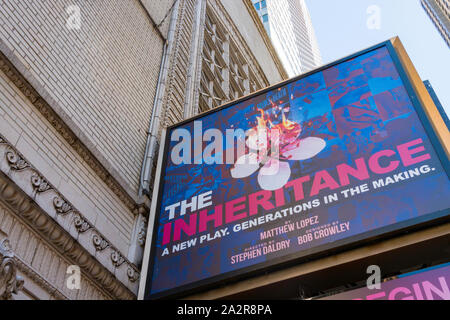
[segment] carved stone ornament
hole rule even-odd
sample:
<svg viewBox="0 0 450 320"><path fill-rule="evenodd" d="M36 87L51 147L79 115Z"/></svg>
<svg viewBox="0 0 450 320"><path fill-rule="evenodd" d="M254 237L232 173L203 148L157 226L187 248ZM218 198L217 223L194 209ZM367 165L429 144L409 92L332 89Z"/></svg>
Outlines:
<svg viewBox="0 0 450 320"><path fill-rule="evenodd" d="M115 267L120 267L125 261L125 260L121 254L119 252L115 251L111 254L111 259Z"/></svg>
<svg viewBox="0 0 450 320"><path fill-rule="evenodd" d="M74 224L76 229L79 233L83 233L93 227L81 216L82 215L76 214L74 218Z"/></svg>
<svg viewBox="0 0 450 320"><path fill-rule="evenodd" d="M140 278L140 274L134 269L130 267L129 267L127 271L127 274L130 281L134 283L135 282Z"/></svg>
<svg viewBox="0 0 450 320"><path fill-rule="evenodd" d="M144 216L140 221L137 238L138 244L143 247L144 247L146 239L147 225L147 220Z"/></svg>
<svg viewBox="0 0 450 320"><path fill-rule="evenodd" d="M36 174L33 174L31 178L31 182L33 186L34 190L36 190L37 193L41 193L47 191L52 188L51 187L50 184L41 176L39 174L35 173Z"/></svg>
<svg viewBox="0 0 450 320"><path fill-rule="evenodd" d="M109 244L108 243L107 241L100 236L96 234L94 234L93 237L93 243L97 251L101 251L107 248Z"/></svg>
<svg viewBox="0 0 450 320"><path fill-rule="evenodd" d="M56 212L63 215L68 213L68 212L72 211L72 207L63 199L60 197L55 197L53 200L53 202Z"/></svg>
<svg viewBox="0 0 450 320"><path fill-rule="evenodd" d="M18 292L22 290L24 285L24 279L16 274L17 270L16 264L14 260L14 254L11 247L10 243L8 239L0 240L0 300L13 300L13 294L18 294Z"/></svg>
<svg viewBox="0 0 450 320"><path fill-rule="evenodd" d="M6 153L6 158L11 169L18 171L23 170L31 166L19 155L13 150L8 150Z"/></svg>

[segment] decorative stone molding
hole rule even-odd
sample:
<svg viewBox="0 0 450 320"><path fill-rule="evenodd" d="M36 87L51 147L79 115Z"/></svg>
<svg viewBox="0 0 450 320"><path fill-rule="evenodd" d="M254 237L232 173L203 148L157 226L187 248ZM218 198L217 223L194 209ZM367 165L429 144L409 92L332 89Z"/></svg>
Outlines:
<svg viewBox="0 0 450 320"><path fill-rule="evenodd" d="M51 284L46 280L37 272L33 268L29 266L18 257L15 255L14 259L16 263L17 267L23 274L27 276L42 288L49 293L51 297L52 297L56 300L70 300L66 295Z"/></svg>
<svg viewBox="0 0 450 320"><path fill-rule="evenodd" d="M33 187L37 193L42 193L51 189L51 187L49 183L42 177L36 173L32 175L31 180Z"/></svg>
<svg viewBox="0 0 450 320"><path fill-rule="evenodd" d="M71 205L65 200L61 197L55 197L53 200L53 204L55 209L58 214L64 215L73 210Z"/></svg>
<svg viewBox="0 0 450 320"><path fill-rule="evenodd" d="M135 270L132 268L128 268L127 273L127 275L129 279L132 283L134 283L140 278L140 274Z"/></svg>
<svg viewBox="0 0 450 320"><path fill-rule="evenodd" d="M135 219L135 220L128 253L128 259L136 265L142 265L142 260L144 253L144 249L147 231L147 220L142 214L138 214Z"/></svg>
<svg viewBox="0 0 450 320"><path fill-rule="evenodd" d="M21 219L40 235L40 237L49 243L68 259L72 263L79 266L85 275L114 298L128 300L135 299L135 295L122 283L104 266L94 257L54 220L46 213L30 198L21 190L7 177L2 173L0 173L0 200L9 206L14 212Z"/></svg>
<svg viewBox="0 0 450 320"><path fill-rule="evenodd" d="M142 203L143 199L139 199L127 192L127 188L122 186L127 184L122 180L115 170L109 165L106 166L101 163L108 163L98 151L94 150L94 154L78 136L84 136L80 130L73 131L67 123L70 123L72 127L77 127L69 117L62 117L54 110L53 105L56 105L58 112L62 113L62 111L55 101L48 95L45 100L23 75L27 74L29 79L33 77L24 66L21 61L16 58L13 52L0 40L0 68L14 84L24 95L51 124L57 131L94 171L126 206L130 211L135 212L135 208L144 207L148 214L149 209L146 203ZM18 159L17 166L25 168L25 164ZM52 100L52 107L46 100ZM15 155L11 154L12 158ZM15 161L15 158L10 159Z"/></svg>
<svg viewBox="0 0 450 320"><path fill-rule="evenodd" d="M125 260L121 254L117 251L114 251L111 255L111 259L114 266L116 267L120 267L125 261Z"/></svg>
<svg viewBox="0 0 450 320"><path fill-rule="evenodd" d="M143 247L145 246L145 243L147 231L147 219L144 217L141 218L139 222L139 226L137 238L137 241L140 246Z"/></svg>
<svg viewBox="0 0 450 320"><path fill-rule="evenodd" d="M30 167L30 166L18 153L11 149L6 152L6 158L12 170L20 171Z"/></svg>
<svg viewBox="0 0 450 320"><path fill-rule="evenodd" d="M6 162L10 169L29 176L27 172L31 171L31 179L24 179L17 176L18 182L12 180L4 172L0 170L0 200L9 205L25 222L62 253L66 257L72 260L73 264L78 265L90 278L111 295L118 299L135 299L134 295L127 286L137 292L137 286L128 284L137 276L124 270L126 279L117 279L113 273L119 268L133 269L138 274L138 268L121 254L88 220L37 170L0 134L0 153L2 149L6 155ZM104 265L91 255L89 248L84 248L79 241L80 236L92 238L91 244L94 251L110 250L107 254L112 256L109 264ZM36 190L43 190L54 193L54 197L44 197L49 202L42 206L35 202L32 194L27 194L26 190L31 188L25 185L26 181ZM61 226L53 217L59 215L68 217L79 237L74 238L70 233L70 226ZM54 212L47 212L50 208L54 208ZM94 235L85 231L92 230ZM2 158L0 154L0 162Z"/></svg>
<svg viewBox="0 0 450 320"><path fill-rule="evenodd" d="M96 250L98 251L102 251L108 247L109 245L109 244L105 239L100 236L96 234L94 234L92 239Z"/></svg>
<svg viewBox="0 0 450 320"><path fill-rule="evenodd" d="M87 231L93 227L80 215L81 214L76 213L74 219L74 224L76 229L79 233L83 233Z"/></svg>
<svg viewBox="0 0 450 320"><path fill-rule="evenodd" d="M24 282L23 278L17 275L17 267L16 263L14 259L14 254L12 248L8 239L2 239L0 242L0 300L12 300L13 298L12 294L16 294L23 289Z"/></svg>

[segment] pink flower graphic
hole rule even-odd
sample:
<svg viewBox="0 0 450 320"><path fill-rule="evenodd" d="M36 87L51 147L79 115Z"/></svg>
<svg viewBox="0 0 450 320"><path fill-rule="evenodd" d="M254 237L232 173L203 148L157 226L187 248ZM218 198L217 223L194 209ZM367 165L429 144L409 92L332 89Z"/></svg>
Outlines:
<svg viewBox="0 0 450 320"><path fill-rule="evenodd" d="M277 190L281 188L288 182L291 175L291 171L289 161L300 161L312 158L322 151L326 146L325 140L317 137L310 137L303 139L298 138L302 130L300 124L288 121L283 112L283 118L281 124L273 125L269 119L265 119L264 111L260 110L262 117L257 117L258 123L257 127L250 129L246 143L249 149L249 153L239 158L234 165L230 172L232 177L236 179L245 178L250 176L259 170L258 177L258 183L263 190ZM269 131L267 124L271 127Z"/></svg>

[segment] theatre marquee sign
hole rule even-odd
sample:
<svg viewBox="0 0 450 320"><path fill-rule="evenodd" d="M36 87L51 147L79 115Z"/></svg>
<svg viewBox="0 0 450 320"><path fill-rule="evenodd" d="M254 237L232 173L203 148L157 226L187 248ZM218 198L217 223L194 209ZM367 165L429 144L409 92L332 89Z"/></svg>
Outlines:
<svg viewBox="0 0 450 320"><path fill-rule="evenodd" d="M144 260L146 271L145 298L171 297L272 270L277 267L297 263L308 257L377 237L449 217L450 191L448 158L408 76L392 43L386 42L309 73L261 91L212 111L175 125L166 130L153 206L154 224Z"/></svg>

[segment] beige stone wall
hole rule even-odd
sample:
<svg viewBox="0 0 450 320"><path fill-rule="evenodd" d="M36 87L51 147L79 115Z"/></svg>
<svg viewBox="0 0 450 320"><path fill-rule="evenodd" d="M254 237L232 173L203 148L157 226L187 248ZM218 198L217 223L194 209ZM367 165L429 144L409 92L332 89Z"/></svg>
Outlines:
<svg viewBox="0 0 450 320"><path fill-rule="evenodd" d="M21 271L27 285L21 298L54 299L45 290L49 285L61 291L63 296L72 299L87 299L128 298L137 292L138 267L134 263L139 262L139 232L143 232L142 216L137 220L137 213L146 214L138 207L145 200L138 197L139 178L162 55L166 22L155 29L153 18L164 17L169 7L162 6L151 12L139 0L73 0L33 0L27 1L7 0L0 3L0 133L8 142L8 146L21 154L32 168L40 172L53 189L34 200L48 202L39 206L50 216L84 248L104 270L94 281L85 280L85 292L68 292L62 287L65 270L69 263L64 254L58 256L50 243L39 234L20 232L11 229L7 233L23 266L40 275L38 281ZM0 174L12 172L13 184L17 182L30 197L36 197L30 183L29 173L16 174L5 166ZM65 24L70 20L69 5L79 5L81 21L80 29L69 29ZM55 206L50 197L56 193L71 205L69 214L55 215ZM74 221L80 215L89 227L88 231L81 231ZM107 280L111 294L103 293L92 287L99 286ZM94 239L97 234L104 242L106 247L96 247ZM43 261L39 262L28 259L30 255ZM1 161L7 161L3 152ZM112 277L116 283L110 283Z"/></svg>
<svg viewBox="0 0 450 320"><path fill-rule="evenodd" d="M0 132L47 178L50 183L60 190L65 197L84 214L87 219L93 223L123 254L127 256L134 219L134 215L124 205L98 177L79 155L68 144L55 129L38 111L14 84L0 70Z"/></svg>
<svg viewBox="0 0 450 320"><path fill-rule="evenodd" d="M105 166L114 168L130 193L137 193L139 181L140 168L145 146L146 134L151 113L161 59L163 42L153 27L144 9L137 0L76 0L41 0L37 1L5 0L0 3L0 41L4 43L24 65L44 93L54 99L58 103L59 113L71 119L76 132L82 132L83 142L101 155ZM81 10L81 28L77 30L70 30L65 26L70 16L66 11L67 7L73 4L78 5Z"/></svg>

